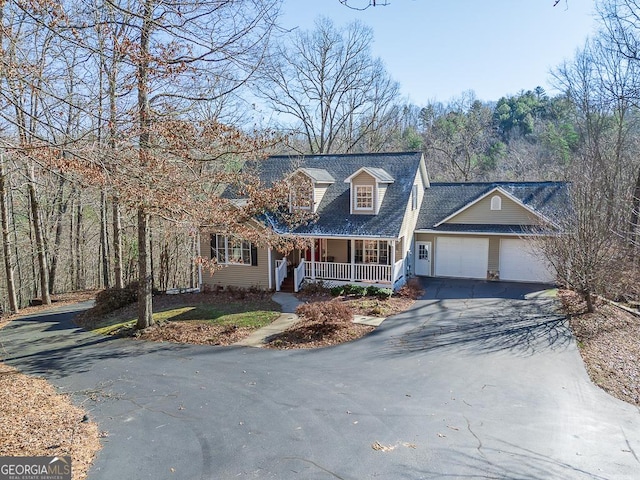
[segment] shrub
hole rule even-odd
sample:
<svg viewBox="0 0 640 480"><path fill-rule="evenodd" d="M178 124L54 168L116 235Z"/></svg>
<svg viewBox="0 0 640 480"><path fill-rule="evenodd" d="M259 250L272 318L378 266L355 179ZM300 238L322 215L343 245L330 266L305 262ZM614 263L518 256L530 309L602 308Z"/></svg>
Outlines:
<svg viewBox="0 0 640 480"><path fill-rule="evenodd" d="M296 313L308 320L316 322L320 322L325 324L329 323L350 322L353 318L353 311L350 306L339 300L332 300L327 302L316 302L303 304L297 307Z"/></svg>
<svg viewBox="0 0 640 480"><path fill-rule="evenodd" d="M375 286L371 285L366 288L366 295L369 296L377 296L379 291L381 289Z"/></svg>
<svg viewBox="0 0 640 480"><path fill-rule="evenodd" d="M389 298L393 295L393 290L388 288L381 288L379 289L378 289L375 295L378 299L384 300Z"/></svg>
<svg viewBox="0 0 640 480"><path fill-rule="evenodd" d="M234 298L239 300L243 300L246 299L247 295L247 289L240 287L230 285L226 287L226 292Z"/></svg>
<svg viewBox="0 0 640 480"><path fill-rule="evenodd" d="M121 289L115 288L106 289L96 294L95 305L93 311L99 314L104 314L112 312L118 309L129 305L136 302L138 297L137 293L138 287L138 282L133 282Z"/></svg>
<svg viewBox="0 0 640 480"><path fill-rule="evenodd" d="M350 295L359 296L363 296L366 294L367 288L363 286L357 285L350 285L349 292Z"/></svg>
<svg viewBox="0 0 640 480"><path fill-rule="evenodd" d="M344 294L345 292L345 286L341 285L333 287L330 290L331 295L336 297Z"/></svg>

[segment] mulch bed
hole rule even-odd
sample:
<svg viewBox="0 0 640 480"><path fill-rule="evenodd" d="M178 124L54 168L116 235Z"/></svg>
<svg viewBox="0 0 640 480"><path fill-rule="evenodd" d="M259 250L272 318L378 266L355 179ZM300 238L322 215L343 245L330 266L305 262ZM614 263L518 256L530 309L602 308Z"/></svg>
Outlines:
<svg viewBox="0 0 640 480"><path fill-rule="evenodd" d="M561 291L560 295L569 317L570 325L577 339L580 351L588 373L592 381L614 397L640 407L640 318L601 300L596 302L595 313L586 313L584 303L579 296L572 292Z"/></svg>
<svg viewBox="0 0 640 480"><path fill-rule="evenodd" d="M301 320L281 334L273 337L265 346L266 348L284 349L319 348L343 343L354 340L361 337L374 330L375 327L353 323L351 320L340 320L323 323L310 320Z"/></svg>
<svg viewBox="0 0 640 480"><path fill-rule="evenodd" d="M143 331L134 331L133 336L138 339L159 342L168 341L166 342L227 346L243 340L253 333L256 329L247 327L240 327L233 325L213 325L205 322L189 321L183 321L179 322L165 322L151 326Z"/></svg>
<svg viewBox="0 0 640 480"><path fill-rule="evenodd" d="M376 328L371 326L353 323L351 319L334 318L328 321L320 321L304 318L282 333L271 338L265 348L285 349L319 348L348 342L362 337ZM397 314L409 309L421 292L417 290L410 295L396 296L383 300L370 297L357 297L351 296L333 297L324 291L311 294L300 293L297 298L306 303L339 301L346 305L354 315L360 315L378 317L386 317Z"/></svg>

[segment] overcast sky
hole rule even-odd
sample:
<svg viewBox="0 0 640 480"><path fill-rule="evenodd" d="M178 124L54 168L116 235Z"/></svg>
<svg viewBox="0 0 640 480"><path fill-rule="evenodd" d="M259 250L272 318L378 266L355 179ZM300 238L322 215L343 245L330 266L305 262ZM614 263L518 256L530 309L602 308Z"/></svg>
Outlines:
<svg viewBox="0 0 640 480"><path fill-rule="evenodd" d="M356 19L373 28L375 37L373 54L382 58L388 71L401 85L403 94L420 107L431 100L447 101L467 90L474 90L479 99L489 101L540 86L553 93L549 80L549 70L564 60L572 58L575 52L595 30L594 0L562 0L554 7L555 0L390 0L390 5L355 11L342 6L338 0L284 0L282 21L287 28L311 29L318 15L326 15L337 25L344 25ZM348 0L353 6L361 6L369 0Z"/></svg>

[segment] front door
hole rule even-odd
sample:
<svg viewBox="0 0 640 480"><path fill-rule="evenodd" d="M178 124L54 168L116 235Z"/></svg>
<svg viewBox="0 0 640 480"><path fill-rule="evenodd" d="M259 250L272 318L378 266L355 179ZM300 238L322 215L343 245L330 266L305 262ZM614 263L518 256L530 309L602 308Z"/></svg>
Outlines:
<svg viewBox="0 0 640 480"><path fill-rule="evenodd" d="M417 253L415 259L415 274L422 276L431 276L431 259L432 243L430 242L416 241L416 251Z"/></svg>

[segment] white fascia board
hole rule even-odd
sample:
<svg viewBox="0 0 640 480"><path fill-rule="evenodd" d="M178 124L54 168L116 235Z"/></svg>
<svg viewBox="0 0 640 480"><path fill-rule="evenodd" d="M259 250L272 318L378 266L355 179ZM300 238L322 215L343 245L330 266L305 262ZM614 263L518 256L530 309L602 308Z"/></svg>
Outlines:
<svg viewBox="0 0 640 480"><path fill-rule="evenodd" d="M476 232L462 231L450 232L432 229L418 229L414 231L414 234L423 234L446 235L455 235L478 236L502 236L525 237L544 237L553 235L551 232L547 233L519 233L497 232Z"/></svg>

